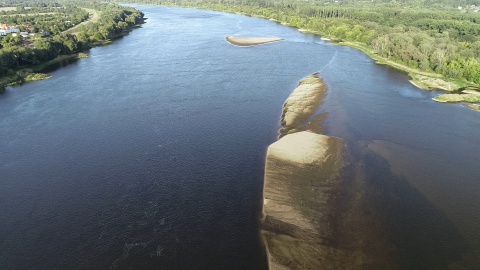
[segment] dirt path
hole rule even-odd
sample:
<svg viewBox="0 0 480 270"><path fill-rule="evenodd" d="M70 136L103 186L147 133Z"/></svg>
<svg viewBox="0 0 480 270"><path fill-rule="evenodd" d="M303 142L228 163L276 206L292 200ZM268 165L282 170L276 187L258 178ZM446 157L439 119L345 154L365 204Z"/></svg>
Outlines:
<svg viewBox="0 0 480 270"><path fill-rule="evenodd" d="M100 18L100 14L102 13L96 10L87 8L82 8L85 10L90 14L89 18L81 23L63 32L66 33L75 34L78 32L77 30L79 26L90 22L97 23Z"/></svg>

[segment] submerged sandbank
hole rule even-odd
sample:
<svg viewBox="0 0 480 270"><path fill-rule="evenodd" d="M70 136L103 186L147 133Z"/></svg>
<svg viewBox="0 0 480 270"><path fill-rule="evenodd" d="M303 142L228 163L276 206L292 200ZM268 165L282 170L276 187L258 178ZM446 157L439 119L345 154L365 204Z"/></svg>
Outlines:
<svg viewBox="0 0 480 270"><path fill-rule="evenodd" d="M228 36L227 35L226 40L230 43L237 46L250 46L263 44L268 43L275 42L283 40L282 38L272 37L236 37Z"/></svg>

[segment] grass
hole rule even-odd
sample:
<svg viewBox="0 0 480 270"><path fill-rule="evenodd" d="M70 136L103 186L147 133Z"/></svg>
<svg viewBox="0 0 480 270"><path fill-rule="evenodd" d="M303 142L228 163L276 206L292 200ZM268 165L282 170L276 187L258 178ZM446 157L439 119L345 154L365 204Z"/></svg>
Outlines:
<svg viewBox="0 0 480 270"><path fill-rule="evenodd" d="M51 77L51 75L43 73L32 73L25 76L24 80L27 82L32 81L36 81L46 79Z"/></svg>
<svg viewBox="0 0 480 270"><path fill-rule="evenodd" d="M411 78L410 82L419 88L426 90L435 90L454 91L459 89L464 86L459 82L454 82L450 81L445 78L435 78L433 77L416 74L409 74Z"/></svg>

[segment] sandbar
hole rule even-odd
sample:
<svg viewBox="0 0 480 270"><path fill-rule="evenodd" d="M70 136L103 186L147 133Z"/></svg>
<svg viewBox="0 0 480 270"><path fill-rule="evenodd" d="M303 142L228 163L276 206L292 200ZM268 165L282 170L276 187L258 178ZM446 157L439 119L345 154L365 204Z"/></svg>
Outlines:
<svg viewBox="0 0 480 270"><path fill-rule="evenodd" d="M269 146L266 153L261 226L261 234L266 251L269 270L333 269L396 269L395 264L394 247L385 240L387 236L384 232L383 224L372 211L365 180L364 163L356 164L351 167L345 141L337 137L322 135L320 129L313 127L321 124L324 116L316 113L326 95L327 88L318 74L313 74L301 80L283 105L280 135L280 139Z"/></svg>
<svg viewBox="0 0 480 270"><path fill-rule="evenodd" d="M275 42L283 40L282 38L272 37L236 37L228 36L227 35L226 40L230 43L237 46L251 46L263 44L268 43Z"/></svg>
<svg viewBox="0 0 480 270"><path fill-rule="evenodd" d="M303 130L303 126L307 124L310 117L314 115L321 104L326 92L326 87L321 78L315 73L301 80L298 85L293 91L284 103L281 122L282 128L280 132L281 137L287 134Z"/></svg>

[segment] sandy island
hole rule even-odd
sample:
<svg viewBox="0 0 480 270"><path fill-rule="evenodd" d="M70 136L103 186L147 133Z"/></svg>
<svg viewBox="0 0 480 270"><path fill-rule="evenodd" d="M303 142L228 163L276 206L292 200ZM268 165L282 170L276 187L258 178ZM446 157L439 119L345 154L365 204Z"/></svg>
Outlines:
<svg viewBox="0 0 480 270"><path fill-rule="evenodd" d="M236 37L228 36L227 35L226 40L230 43L237 46L250 46L263 44L268 43L275 42L283 40L282 38L272 37Z"/></svg>
<svg viewBox="0 0 480 270"><path fill-rule="evenodd" d="M326 88L322 80L315 74L302 79L283 105L281 138L269 146L267 151L263 194L264 198L262 225L262 235L267 250L269 270L296 269L321 269L326 266L332 269L344 269L343 259L346 257L343 251L325 244L324 238L333 238L329 217L332 212L332 190L337 189L340 183L337 177L344 163L344 143L341 139L322 135L308 130L309 119L315 114L325 96Z"/></svg>

